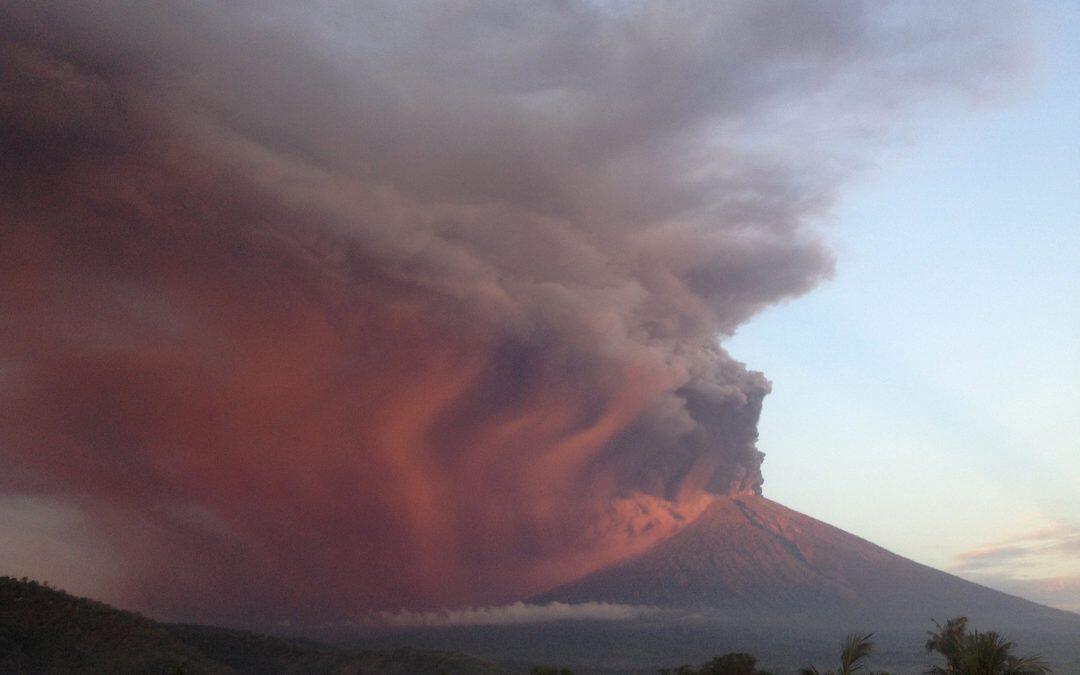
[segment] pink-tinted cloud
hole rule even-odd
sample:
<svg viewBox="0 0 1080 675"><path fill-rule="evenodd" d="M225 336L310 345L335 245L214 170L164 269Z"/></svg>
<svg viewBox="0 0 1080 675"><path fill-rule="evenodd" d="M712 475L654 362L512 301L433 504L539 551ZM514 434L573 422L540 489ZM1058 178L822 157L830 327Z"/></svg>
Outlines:
<svg viewBox="0 0 1080 675"><path fill-rule="evenodd" d="M955 558L953 571L976 582L1062 609L1080 612L1080 545L1080 527L1072 523L1058 522L958 554Z"/></svg>
<svg viewBox="0 0 1080 675"><path fill-rule="evenodd" d="M965 551L956 555L954 568L960 571L976 571L987 568L998 567L1028 567L1038 565L1052 559L1080 553L1080 527L1065 523L1060 523L1038 529L992 544Z"/></svg>
<svg viewBox="0 0 1080 675"><path fill-rule="evenodd" d="M638 552L696 516L712 493L758 492L762 483L755 425L770 383L728 356L716 341L763 307L804 292L831 273L831 257L808 227L830 204L847 161L826 151L839 117L867 134L891 114L938 91L982 93L1011 63L1014 45L995 22L939 17L956 30L924 30L864 5L689 4L673 10L546 4L447 6L333 3L300 12L286 4L150 2L0 3L0 450L2 491L77 510L119 565L116 601L161 615L209 621L322 621L369 610L506 602ZM800 107L803 142L776 144L792 130L781 112ZM775 141L757 153L746 146L750 137Z"/></svg>

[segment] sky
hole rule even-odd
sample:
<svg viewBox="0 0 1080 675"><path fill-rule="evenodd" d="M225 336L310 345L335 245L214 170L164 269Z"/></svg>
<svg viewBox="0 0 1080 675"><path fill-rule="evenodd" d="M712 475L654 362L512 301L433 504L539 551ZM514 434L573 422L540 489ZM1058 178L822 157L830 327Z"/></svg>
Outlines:
<svg viewBox="0 0 1080 675"><path fill-rule="evenodd" d="M1076 240L1075 11L1048 5L839 2L531 3L98 3L0 3L0 185L4 222L0 235L0 532L0 565L156 616L235 625L335 622L359 613L512 602L635 555L692 521L713 498L761 493L935 566L1042 590L1074 586L1076 451Z"/></svg>
<svg viewBox="0 0 1080 675"><path fill-rule="evenodd" d="M952 105L926 111L876 158L873 169L851 184L822 226L837 256L835 277L803 298L764 311L724 344L735 356L766 372L775 385L762 414L760 448L766 453L764 494L916 560L1065 608L1080 609L1080 316L1080 37L1080 7L1072 3L1038 4L1032 27L1037 47L1027 79L1001 98L976 106Z"/></svg>

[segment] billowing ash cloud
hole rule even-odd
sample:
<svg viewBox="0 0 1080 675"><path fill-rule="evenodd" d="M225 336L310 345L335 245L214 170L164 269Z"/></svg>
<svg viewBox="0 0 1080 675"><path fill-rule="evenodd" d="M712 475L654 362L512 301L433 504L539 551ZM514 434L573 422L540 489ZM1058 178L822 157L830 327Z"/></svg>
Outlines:
<svg viewBox="0 0 1080 675"><path fill-rule="evenodd" d="M761 308L805 292L831 273L831 257L807 225L826 213L839 182L860 157L843 149L879 134L893 114L940 93L986 96L1019 58L1005 21L975 6L919 16L910 6L878 3L420 3L73 2L0 3L0 276L4 323L0 337L0 489L77 507L120 562L118 601L164 615L215 621L324 620L370 610L501 602L553 585L640 550L698 514L711 493L759 492L762 482L755 426L769 382L728 356L717 342Z"/></svg>

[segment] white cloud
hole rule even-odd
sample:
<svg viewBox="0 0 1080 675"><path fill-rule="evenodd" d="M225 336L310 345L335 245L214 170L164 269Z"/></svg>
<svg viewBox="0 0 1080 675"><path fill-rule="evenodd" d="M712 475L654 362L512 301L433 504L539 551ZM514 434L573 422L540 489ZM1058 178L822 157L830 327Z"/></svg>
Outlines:
<svg viewBox="0 0 1080 675"><path fill-rule="evenodd" d="M545 604L528 604L518 601L509 605L416 612L402 609L396 612L380 612L372 614L366 622L371 625L401 627L438 627L533 623L569 620L626 621L659 611L655 608L646 606L591 602L572 604L553 602Z"/></svg>

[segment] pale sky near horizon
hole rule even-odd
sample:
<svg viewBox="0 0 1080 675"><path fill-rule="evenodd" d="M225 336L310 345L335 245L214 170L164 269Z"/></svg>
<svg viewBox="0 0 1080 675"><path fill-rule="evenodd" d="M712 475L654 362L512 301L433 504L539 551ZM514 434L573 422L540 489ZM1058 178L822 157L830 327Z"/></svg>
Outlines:
<svg viewBox="0 0 1080 675"><path fill-rule="evenodd" d="M1080 5L1039 5L1033 26L1037 54L1027 81L1000 100L981 106L952 105L925 112L919 122L877 156L874 168L847 186L823 231L837 255L836 277L807 296L765 311L724 343L730 352L774 381L760 422L766 496L921 562L1068 609L1080 609Z"/></svg>

